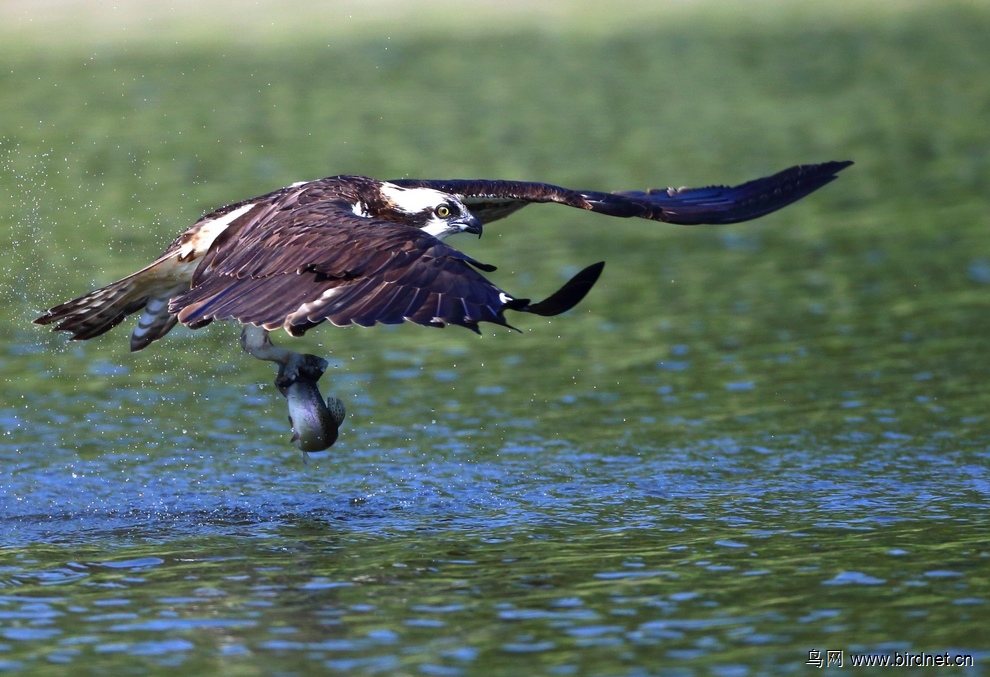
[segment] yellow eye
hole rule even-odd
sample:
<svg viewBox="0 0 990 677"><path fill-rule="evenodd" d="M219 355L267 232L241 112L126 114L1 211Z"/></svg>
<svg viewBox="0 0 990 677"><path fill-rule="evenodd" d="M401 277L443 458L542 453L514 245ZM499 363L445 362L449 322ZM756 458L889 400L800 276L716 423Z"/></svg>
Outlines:
<svg viewBox="0 0 990 677"><path fill-rule="evenodd" d="M442 204L437 206L435 210L436 215L441 218L446 218L451 215L451 211L450 207L446 204Z"/></svg>

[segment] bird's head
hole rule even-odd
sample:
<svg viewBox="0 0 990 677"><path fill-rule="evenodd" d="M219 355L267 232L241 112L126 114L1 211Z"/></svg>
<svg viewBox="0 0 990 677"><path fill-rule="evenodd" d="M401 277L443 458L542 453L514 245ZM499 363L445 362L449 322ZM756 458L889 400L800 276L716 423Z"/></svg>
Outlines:
<svg viewBox="0 0 990 677"><path fill-rule="evenodd" d="M435 237L442 239L450 235L465 232L476 234L480 237L482 233L482 222L478 217L471 213L459 198L453 195L427 188L406 188L383 182L381 191L393 220L419 227Z"/></svg>

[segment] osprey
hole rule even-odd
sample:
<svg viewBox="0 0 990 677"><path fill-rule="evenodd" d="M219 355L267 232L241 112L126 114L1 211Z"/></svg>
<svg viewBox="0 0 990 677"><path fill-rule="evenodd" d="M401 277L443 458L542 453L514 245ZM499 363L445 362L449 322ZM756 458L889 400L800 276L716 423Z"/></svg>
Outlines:
<svg viewBox="0 0 990 677"><path fill-rule="evenodd" d="M506 310L550 317L565 312L581 301L602 274L603 261L586 267L545 300L537 302L507 294L481 274L496 270L443 242L447 236L464 232L481 236L483 227L532 203L555 203L617 217L635 217L676 224L724 224L750 220L782 208L832 181L851 161L796 166L734 187L674 188L609 193L573 190L543 183L490 180L396 180L387 182L360 176L336 176L299 183L210 212L175 239L155 262L120 280L52 308L33 322L71 333L71 340L86 340L103 334L132 314L142 312L130 339L130 350L139 351L168 333L178 322L196 330L218 319L240 322L242 348L252 356L279 364L276 385L287 398L295 443L305 451L323 450L335 442L344 413L341 401L331 397L325 405L315 384L328 366L324 359L272 345L268 333L280 328L295 337L326 321L338 326L413 323L434 327L455 324L478 332L481 321L507 326Z"/></svg>

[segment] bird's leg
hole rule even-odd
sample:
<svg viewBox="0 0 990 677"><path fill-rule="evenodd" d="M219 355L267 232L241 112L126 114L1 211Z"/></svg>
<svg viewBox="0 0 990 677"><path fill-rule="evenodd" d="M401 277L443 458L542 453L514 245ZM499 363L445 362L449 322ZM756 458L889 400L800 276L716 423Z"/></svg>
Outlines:
<svg viewBox="0 0 990 677"><path fill-rule="evenodd" d="M328 365L326 360L315 355L298 353L275 345L271 342L268 331L263 328L244 324L241 335L242 348L249 354L261 360L276 362L279 366L275 384L284 395L289 387L294 383L301 380L315 383L324 373Z"/></svg>
<svg viewBox="0 0 990 677"><path fill-rule="evenodd" d="M311 451L321 451L334 444L338 436L338 429L345 416L344 403L332 395L325 403L316 383L329 365L326 360L315 355L299 353L276 346L269 340L269 332L263 328L245 324L241 334L242 347L249 354L259 359L276 362L280 367L274 384L288 401L290 427L293 433L292 441L305 453Z"/></svg>

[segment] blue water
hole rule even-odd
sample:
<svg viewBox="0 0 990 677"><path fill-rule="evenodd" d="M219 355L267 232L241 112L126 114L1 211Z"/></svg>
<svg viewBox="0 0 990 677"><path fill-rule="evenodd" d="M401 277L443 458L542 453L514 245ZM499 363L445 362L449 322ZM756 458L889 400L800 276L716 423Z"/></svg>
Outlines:
<svg viewBox="0 0 990 677"><path fill-rule="evenodd" d="M305 462L280 419L285 404L272 387L215 384L193 396L182 391L187 378L164 379L153 392L111 389L71 396L28 394L2 413L5 480L0 490L4 543L0 558L0 668L17 671L72 666L82 671L205 671L221 665L249 674L290 674L323 669L348 674L654 674L662 668L724 675L806 669L811 650L891 655L908 652L952 653L985 663L990 564L988 448L930 425L951 418L943 411L905 425L895 409L875 410L864 400L846 400L835 410L836 434L767 435L751 424L706 415L710 397L672 403L672 392L643 378L605 397L589 392L543 404L555 417L519 418L509 399L536 386L524 380L484 391L433 419L401 425L356 422L386 418L389 404L467 377L435 376L427 359L421 367L388 368L364 395L353 380L352 418L340 445ZM658 421L623 418L643 397L651 397ZM687 441L657 435L669 424L691 427ZM584 427L595 419L587 434L558 435L558 426ZM726 387L724 397L753 394L749 388ZM980 423L960 418L955 427Z"/></svg>

